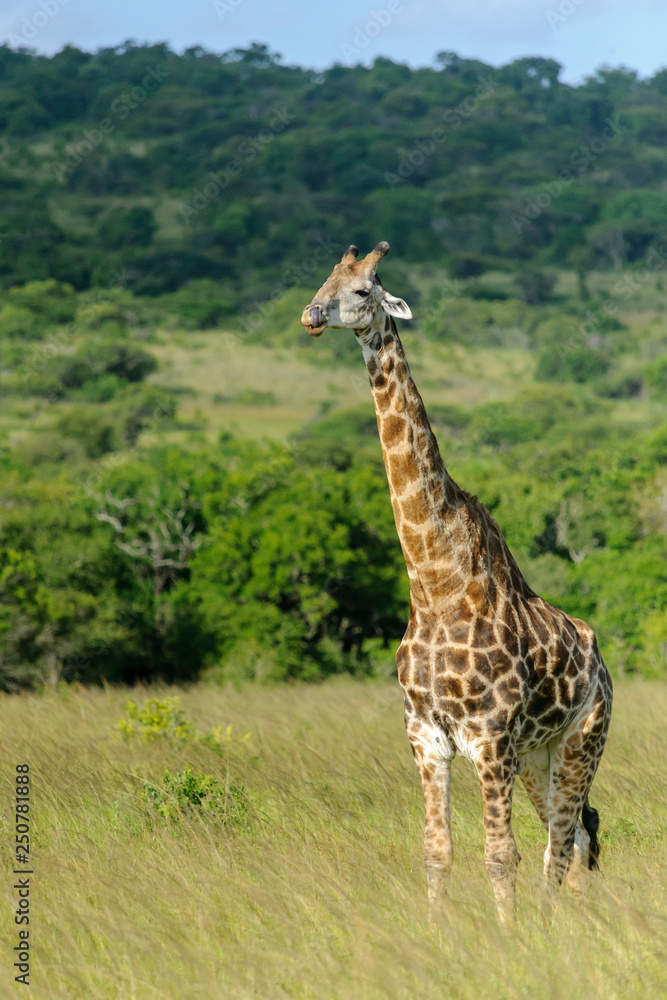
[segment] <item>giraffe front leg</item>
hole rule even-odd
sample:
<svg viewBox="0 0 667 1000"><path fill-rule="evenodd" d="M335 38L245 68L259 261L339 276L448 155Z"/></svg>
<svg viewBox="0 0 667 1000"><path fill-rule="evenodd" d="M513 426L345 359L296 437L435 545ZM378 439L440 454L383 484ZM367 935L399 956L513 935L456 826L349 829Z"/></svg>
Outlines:
<svg viewBox="0 0 667 1000"><path fill-rule="evenodd" d="M453 856L451 829L450 787L451 783L451 761L455 753L445 735L439 732L432 732L430 727L407 714L406 727L412 751L419 770L424 795L425 817L423 844L423 854L428 886L429 920L433 920L446 896Z"/></svg>
<svg viewBox="0 0 667 1000"><path fill-rule="evenodd" d="M423 854L428 886L429 911L431 918L445 899L453 860L453 852L451 832L450 791L451 781L451 760L423 761L419 767L424 796L425 818L423 845Z"/></svg>
<svg viewBox="0 0 667 1000"><path fill-rule="evenodd" d="M483 797L483 817L485 832L485 863L492 885L499 918L502 924L512 924L514 917L516 880L520 856L516 847L511 825L512 799L516 768L516 758L513 752L503 752L499 746L487 745L476 762Z"/></svg>

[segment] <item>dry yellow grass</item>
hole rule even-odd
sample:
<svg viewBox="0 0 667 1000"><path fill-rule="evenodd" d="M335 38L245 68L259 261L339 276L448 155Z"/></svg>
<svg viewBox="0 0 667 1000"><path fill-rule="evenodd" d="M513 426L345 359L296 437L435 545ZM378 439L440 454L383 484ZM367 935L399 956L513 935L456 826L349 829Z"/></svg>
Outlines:
<svg viewBox="0 0 667 1000"><path fill-rule="evenodd" d="M176 693L155 687L141 691L65 689L57 693L0 698L2 801L1 845L5 875L2 890L2 997L25 996L10 972L15 901L10 874L14 836L11 798L15 764L27 760L33 776L32 996L39 1000L78 998L89 1000L280 1000L413 1000L437 998L549 1000L656 998L667 996L664 854L664 722L667 692L659 683L619 682L610 742L591 798L601 813L604 878L593 883L587 905L579 905L563 892L553 926L539 917L539 879L544 836L521 789L517 794L515 827L521 856L518 924L513 931L501 931L496 924L482 859L481 807L472 768L464 760L454 763L453 809L456 859L449 914L436 934L425 923L425 885L420 854L421 792L402 724L402 699L397 685L341 679L318 686L229 689L200 685L181 692L182 706L201 732L232 723L235 733L253 732L249 742L220 752L194 741L178 746L111 735L129 700ZM160 819L141 798L140 781L189 766L223 780L230 776L248 790L252 804L250 825L236 828L198 816L176 824Z"/></svg>

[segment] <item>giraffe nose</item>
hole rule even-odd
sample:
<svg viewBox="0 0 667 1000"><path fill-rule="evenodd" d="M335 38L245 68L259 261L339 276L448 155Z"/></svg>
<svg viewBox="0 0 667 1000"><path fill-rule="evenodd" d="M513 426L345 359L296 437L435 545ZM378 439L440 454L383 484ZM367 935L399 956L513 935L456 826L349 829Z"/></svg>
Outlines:
<svg viewBox="0 0 667 1000"><path fill-rule="evenodd" d="M323 323L324 317L321 308L316 306L311 311L311 324L313 328L319 328Z"/></svg>

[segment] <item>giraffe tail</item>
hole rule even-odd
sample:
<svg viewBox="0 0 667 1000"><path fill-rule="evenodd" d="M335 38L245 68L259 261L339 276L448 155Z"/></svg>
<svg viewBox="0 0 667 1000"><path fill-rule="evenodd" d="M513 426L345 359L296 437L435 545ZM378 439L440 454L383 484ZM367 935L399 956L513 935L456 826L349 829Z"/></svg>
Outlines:
<svg viewBox="0 0 667 1000"><path fill-rule="evenodd" d="M600 847L597 835L599 827L599 815L597 810L589 805L588 797L586 797L582 809L582 819L583 825L590 839L588 866L589 870L599 870L599 865L598 860L600 851Z"/></svg>

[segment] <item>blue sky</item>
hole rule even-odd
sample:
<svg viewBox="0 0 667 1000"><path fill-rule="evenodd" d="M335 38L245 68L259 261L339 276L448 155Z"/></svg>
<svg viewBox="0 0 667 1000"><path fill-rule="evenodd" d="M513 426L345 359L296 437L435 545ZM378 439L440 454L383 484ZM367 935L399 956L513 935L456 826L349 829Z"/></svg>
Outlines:
<svg viewBox="0 0 667 1000"><path fill-rule="evenodd" d="M282 53L287 61L318 68L337 62L367 62L382 54L414 66L431 64L436 51L450 50L497 65L528 54L555 58L564 65L563 79L574 83L604 64L629 66L646 76L667 65L667 3L663 0L376 0L338 0L335 4L313 0L293 0L288 4L268 0L122 0L3 0L0 15L0 37L11 44L28 44L42 52L53 53L69 42L86 49L117 44L129 38L145 41L167 41L177 50L196 44L218 51L259 41Z"/></svg>

